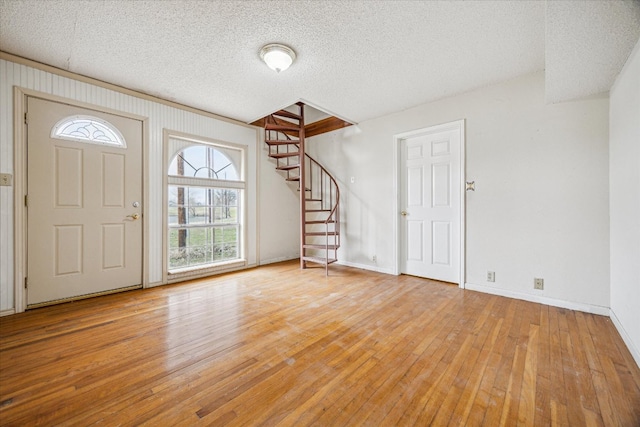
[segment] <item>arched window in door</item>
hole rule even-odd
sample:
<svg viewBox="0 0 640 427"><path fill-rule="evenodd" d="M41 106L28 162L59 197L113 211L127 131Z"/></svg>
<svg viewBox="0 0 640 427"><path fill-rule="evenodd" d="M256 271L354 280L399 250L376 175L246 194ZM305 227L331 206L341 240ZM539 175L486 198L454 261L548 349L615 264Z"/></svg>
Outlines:
<svg viewBox="0 0 640 427"><path fill-rule="evenodd" d="M123 136L117 128L110 123L97 117L79 115L63 118L52 128L51 133L52 138L69 140L95 144L108 145L117 147L126 148L126 142Z"/></svg>
<svg viewBox="0 0 640 427"><path fill-rule="evenodd" d="M179 149L169 164L168 173L168 264L169 272L181 269L210 267L220 263L234 261L242 258L243 213L242 196L245 186L242 176L240 156L235 154L234 150L205 144L191 144Z"/></svg>

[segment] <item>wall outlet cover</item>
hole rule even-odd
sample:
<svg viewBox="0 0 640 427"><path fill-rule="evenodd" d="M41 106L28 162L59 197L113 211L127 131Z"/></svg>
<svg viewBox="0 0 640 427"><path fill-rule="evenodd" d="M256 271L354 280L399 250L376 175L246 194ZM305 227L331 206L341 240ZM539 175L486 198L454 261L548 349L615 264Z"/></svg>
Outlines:
<svg viewBox="0 0 640 427"><path fill-rule="evenodd" d="M0 175L0 186L11 186L12 184L12 175L10 174L3 173L1 174Z"/></svg>

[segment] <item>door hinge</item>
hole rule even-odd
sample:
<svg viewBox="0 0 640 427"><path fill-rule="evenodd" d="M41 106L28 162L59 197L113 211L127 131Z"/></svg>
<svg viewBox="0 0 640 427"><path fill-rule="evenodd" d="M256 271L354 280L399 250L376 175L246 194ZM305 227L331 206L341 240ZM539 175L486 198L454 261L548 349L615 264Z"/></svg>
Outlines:
<svg viewBox="0 0 640 427"><path fill-rule="evenodd" d="M24 115L24 123L27 124L28 124L28 113L25 112Z"/></svg>
<svg viewBox="0 0 640 427"><path fill-rule="evenodd" d="M28 285L28 281L26 276L24 279L24 288L27 289Z"/></svg>
<svg viewBox="0 0 640 427"><path fill-rule="evenodd" d="M25 195L24 198L24 206L27 207L28 207L28 195Z"/></svg>

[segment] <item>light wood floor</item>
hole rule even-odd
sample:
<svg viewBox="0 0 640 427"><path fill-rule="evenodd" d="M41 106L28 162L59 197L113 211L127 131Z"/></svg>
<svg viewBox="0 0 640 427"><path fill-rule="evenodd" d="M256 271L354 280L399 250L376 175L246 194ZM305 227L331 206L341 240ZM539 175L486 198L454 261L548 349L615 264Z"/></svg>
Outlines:
<svg viewBox="0 0 640 427"><path fill-rule="evenodd" d="M396 277L337 266L326 279L322 269L299 270L295 261L188 283L91 299L0 318L0 425L147 425L151 426L238 425L328 426L483 425L599 425L640 426L640 371L608 318L458 289L454 286L407 276Z"/></svg>

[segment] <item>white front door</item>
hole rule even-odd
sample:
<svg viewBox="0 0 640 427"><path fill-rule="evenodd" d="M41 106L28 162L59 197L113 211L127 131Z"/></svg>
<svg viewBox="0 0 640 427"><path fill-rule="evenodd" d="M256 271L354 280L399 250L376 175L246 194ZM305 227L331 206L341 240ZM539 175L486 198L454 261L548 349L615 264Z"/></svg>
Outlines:
<svg viewBox="0 0 640 427"><path fill-rule="evenodd" d="M142 282L142 121L36 98L28 97L27 150L28 157L27 278L27 302L29 306L113 291L122 288L140 287Z"/></svg>
<svg viewBox="0 0 640 427"><path fill-rule="evenodd" d="M461 126L445 127L439 126L413 134L400 140L401 165L400 182L400 215L401 249L400 272L412 275L460 284L461 196Z"/></svg>

